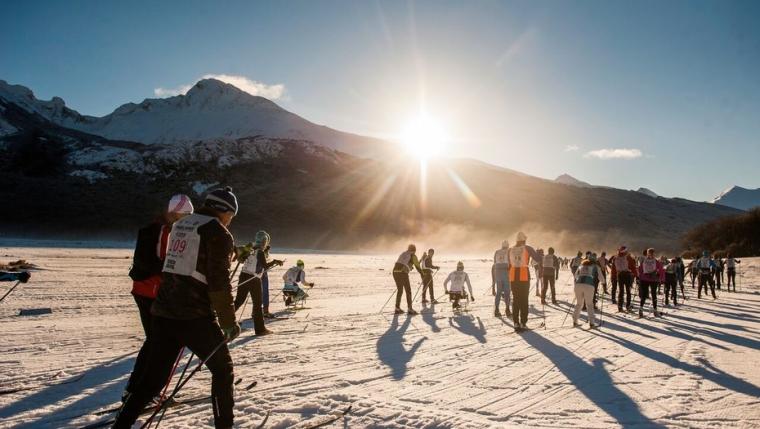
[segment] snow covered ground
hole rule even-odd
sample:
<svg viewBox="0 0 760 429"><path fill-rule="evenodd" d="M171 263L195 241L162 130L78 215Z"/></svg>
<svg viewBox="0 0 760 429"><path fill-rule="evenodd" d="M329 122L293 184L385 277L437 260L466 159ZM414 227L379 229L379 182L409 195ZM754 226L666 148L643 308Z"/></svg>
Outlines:
<svg viewBox="0 0 760 429"><path fill-rule="evenodd" d="M396 257L356 255L311 255L286 255L286 268L299 257L305 259L310 280L317 283L305 309L269 325L277 334L261 338L253 338L250 319L243 324L247 329L232 345L236 376L243 379L236 392L236 426L252 427L271 409L267 427L284 429L353 404L352 412L332 427L480 428L485 427L760 427L760 326L760 259L744 260L740 294L721 292L717 301L696 299L695 290L687 286L688 301L661 320L641 319L609 313L614 307L606 300L603 329L595 331L572 328L565 312L572 299L568 270L562 272L557 286L561 305L545 307L547 329L538 328L544 317L539 300L531 292L531 332L515 334L511 322L493 317L489 260L465 259L477 299L468 315L454 316L447 302L417 317L392 317L392 303L381 316L378 311L394 289L389 270ZM0 305L0 391L24 387L20 392L0 395L0 428L76 428L108 417L85 414L114 405L119 399L143 336L127 275L131 253L130 249L0 248L0 261L24 259L44 267ZM211 405L205 404L170 409L161 426L179 428L211 427ZM210 373L202 370L181 393L187 399L209 393ZM52 315L18 316L20 308L52 307ZM440 256L436 262L446 271L454 269L456 259ZM442 293L443 272L436 277L436 292ZM282 310L282 302L274 296L272 310ZM280 269L272 274L273 286L279 286ZM248 391L241 388L256 379L259 385Z"/></svg>

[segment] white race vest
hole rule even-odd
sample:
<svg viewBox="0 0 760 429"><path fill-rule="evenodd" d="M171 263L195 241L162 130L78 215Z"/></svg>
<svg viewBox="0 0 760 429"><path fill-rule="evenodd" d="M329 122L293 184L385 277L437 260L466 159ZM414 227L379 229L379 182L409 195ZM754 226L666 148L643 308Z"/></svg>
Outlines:
<svg viewBox="0 0 760 429"><path fill-rule="evenodd" d="M260 249L256 249L246 260L241 271L245 273L261 279L266 271L265 267L262 267L261 273L257 273L258 268L258 260L257 256L258 252L263 251Z"/></svg>
<svg viewBox="0 0 760 429"><path fill-rule="evenodd" d="M644 274L652 274L656 272L657 270L657 260L653 258L646 258L642 263L643 270Z"/></svg>
<svg viewBox="0 0 760 429"><path fill-rule="evenodd" d="M509 260L508 257L508 248L503 248L498 250L497 250L494 255L494 263L497 264L507 264Z"/></svg>
<svg viewBox="0 0 760 429"><path fill-rule="evenodd" d="M554 256L552 255L545 255L543 258L543 264L542 264L544 268L554 268Z"/></svg>
<svg viewBox="0 0 760 429"><path fill-rule="evenodd" d="M726 264L728 268L735 268L736 264L734 258L729 258L726 260Z"/></svg>
<svg viewBox="0 0 760 429"><path fill-rule="evenodd" d="M207 285L206 276L196 270L201 238L197 230L202 226L217 219L216 218L198 214L192 214L180 220L173 225L172 230L169 236L168 245L164 264L163 271L178 275L189 276Z"/></svg>
<svg viewBox="0 0 760 429"><path fill-rule="evenodd" d="M283 275L283 279L286 284L290 284L294 285L299 282L299 278L302 270L296 266L297 267L292 267L286 271L287 272Z"/></svg>
<svg viewBox="0 0 760 429"><path fill-rule="evenodd" d="M448 289L452 292L463 292L464 290L465 280L467 276L466 272L462 271L455 271L450 274L451 282L451 287Z"/></svg>
<svg viewBox="0 0 760 429"><path fill-rule="evenodd" d="M625 272L629 271L628 259L627 255L622 255L624 256L617 255L614 259L614 264L617 272Z"/></svg>
<svg viewBox="0 0 760 429"><path fill-rule="evenodd" d="M523 259L530 259L524 257L528 255L526 254L524 246L517 246L509 249L509 261L512 267L519 268L528 266L529 261Z"/></svg>

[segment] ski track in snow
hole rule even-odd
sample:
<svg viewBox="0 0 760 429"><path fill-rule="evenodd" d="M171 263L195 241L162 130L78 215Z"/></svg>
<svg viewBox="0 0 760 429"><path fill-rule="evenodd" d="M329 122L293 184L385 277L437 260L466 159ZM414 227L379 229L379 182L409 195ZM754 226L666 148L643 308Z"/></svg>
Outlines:
<svg viewBox="0 0 760 429"><path fill-rule="evenodd" d="M760 373L753 366L760 356L760 259L745 259L740 293L719 292L719 300L697 300L695 292L687 282L687 302L659 320L619 314L609 300L604 300L604 326L599 330L576 329L565 315L573 298L569 271L562 271L557 286L559 305L546 305L546 329L538 326L543 320L540 301L531 289L530 332L515 334L510 320L493 317L493 298L490 294L490 262L482 259L464 260L474 286L476 300L467 314L453 315L447 302L426 309L418 317L392 316L392 301L381 315L377 312L395 288L390 273L393 256L285 254L290 263L301 257L306 261L309 280L317 283L305 308L268 325L276 334L258 339L252 335L249 304L246 309L242 335L231 344L236 376L243 379L236 392L236 427L255 427L269 410L268 428L298 427L354 405L349 414L326 427L431 428L540 427L606 428L611 427L760 427ZM143 337L127 274L131 249L49 248L0 248L2 260L26 259L44 268L0 304L0 390L24 388L18 392L0 395L0 428L75 428L107 418L90 414L117 404ZM210 403L170 408L162 424L174 428L213 427ZM193 398L210 393L210 373L203 369L183 390L179 398ZM271 273L272 311L284 311L277 293L283 268ZM17 316L20 308L52 307L52 315ZM446 270L455 268L455 259L440 257L436 261ZM443 271L435 277L436 291L442 296ZM256 379L259 385L248 391L242 389Z"/></svg>

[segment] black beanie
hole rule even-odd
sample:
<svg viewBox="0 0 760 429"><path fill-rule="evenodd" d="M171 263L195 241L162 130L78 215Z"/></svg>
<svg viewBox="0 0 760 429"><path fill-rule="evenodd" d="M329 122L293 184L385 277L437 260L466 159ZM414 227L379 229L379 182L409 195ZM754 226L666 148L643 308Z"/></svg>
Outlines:
<svg viewBox="0 0 760 429"><path fill-rule="evenodd" d="M221 212L233 212L234 215L237 215L238 209L238 205L236 197L232 192L232 188L228 186L223 189L216 189L208 193L205 200L204 205Z"/></svg>

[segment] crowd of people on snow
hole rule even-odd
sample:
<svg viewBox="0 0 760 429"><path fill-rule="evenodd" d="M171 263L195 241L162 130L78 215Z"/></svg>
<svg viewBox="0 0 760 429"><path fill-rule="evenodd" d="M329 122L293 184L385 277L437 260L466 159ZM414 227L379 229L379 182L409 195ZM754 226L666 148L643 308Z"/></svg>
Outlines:
<svg viewBox="0 0 760 429"><path fill-rule="evenodd" d="M505 302L505 315L512 318L515 331L520 332L527 329L532 267L536 279L535 290L543 305L547 305L547 293L551 292L551 304L557 306L556 285L561 268L571 270L575 297L573 324L578 327L581 311L587 311L589 327L596 327L596 313L600 284L604 295L608 294L608 274L611 287L611 303L616 304L619 313L633 312L632 291L635 284L639 299L638 316L643 318L646 301L650 299L654 317L661 317L662 313L658 311L658 297L662 288L665 306L678 306L678 288L682 301L685 295L684 283L687 273L691 276L692 289L697 282L697 296L700 300L703 292L717 300L715 288L720 289L726 272L728 291L736 290L736 269L740 261L728 254L726 258L712 257L707 250L686 265L680 256L669 258L663 255L658 258L654 248L645 249L641 255L634 257L625 246L619 247L614 255L608 258L606 253L578 252L574 258L563 258L556 255L554 248L536 249L526 244L527 236L522 232L518 232L515 246L510 247L507 241L503 241L500 249L496 250L493 257L491 290L494 297L494 317L501 317L500 303ZM406 295L407 315L419 314L413 307L409 273L415 268L421 276L422 304L438 303L434 296L433 278L439 267L433 264L434 249L430 249L418 260L415 245L411 244L398 258L393 269L393 276L396 286L395 314L404 314L401 304L402 295ZM464 270L464 264L460 261L443 283L444 291L448 296L455 311L461 310L460 300L474 301L469 276ZM427 300L426 291L431 297Z"/></svg>
<svg viewBox="0 0 760 429"><path fill-rule="evenodd" d="M254 331L257 336L270 334L265 321L275 316L269 311L270 298L268 273L274 266L283 266L284 260L270 259L271 237L264 231L257 232L253 242L237 247L228 227L238 212L238 201L230 187L208 191L201 207L196 211L188 195L179 194L172 197L164 214L149 225L139 230L131 269L132 291L145 335L122 398L122 405L114 421L113 428L129 428L146 409L154 410L153 416L168 403L167 390L185 348L212 372L211 399L215 428L231 428L233 423L233 364L228 344L241 333L240 321L250 296ZM532 268L536 279L536 293L545 305L549 292L552 304L557 304L556 285L561 268L572 270L576 302L572 322L577 326L581 311L585 306L591 328L595 326L595 310L601 284L606 295L608 272L612 289L612 302L617 303L618 311L631 311L631 290L635 281L638 286L639 317L649 296L657 317L657 297L660 285L664 285L665 305L677 304L679 286L683 297L684 279L688 273L698 284L698 296L709 287L715 299L715 285L720 288L725 268L729 286L736 283L736 266L741 262L730 256L726 259L712 258L708 252L685 266L681 258L656 258L654 248L635 258L624 245L610 258L590 252L582 253L571 259L559 257L551 246L545 253L526 244L527 236L520 231L513 247L505 240L493 256L491 292L494 296L494 315L501 318L500 303L506 303L506 317L512 317L517 332L527 328ZM414 268L421 274L422 304L435 303L434 275L441 268L433 263L435 249L428 249L419 259L413 244L398 257L392 272L396 287L395 313L402 314L401 299L406 296L407 314L414 315L409 273ZM299 260L283 274L282 298L286 307L303 303L314 284L306 281L305 264ZM470 278L461 260L443 282L444 292L457 312L474 299ZM15 279L28 281L28 275L0 273L0 280ZM237 269L241 268L236 292L232 285Z"/></svg>

